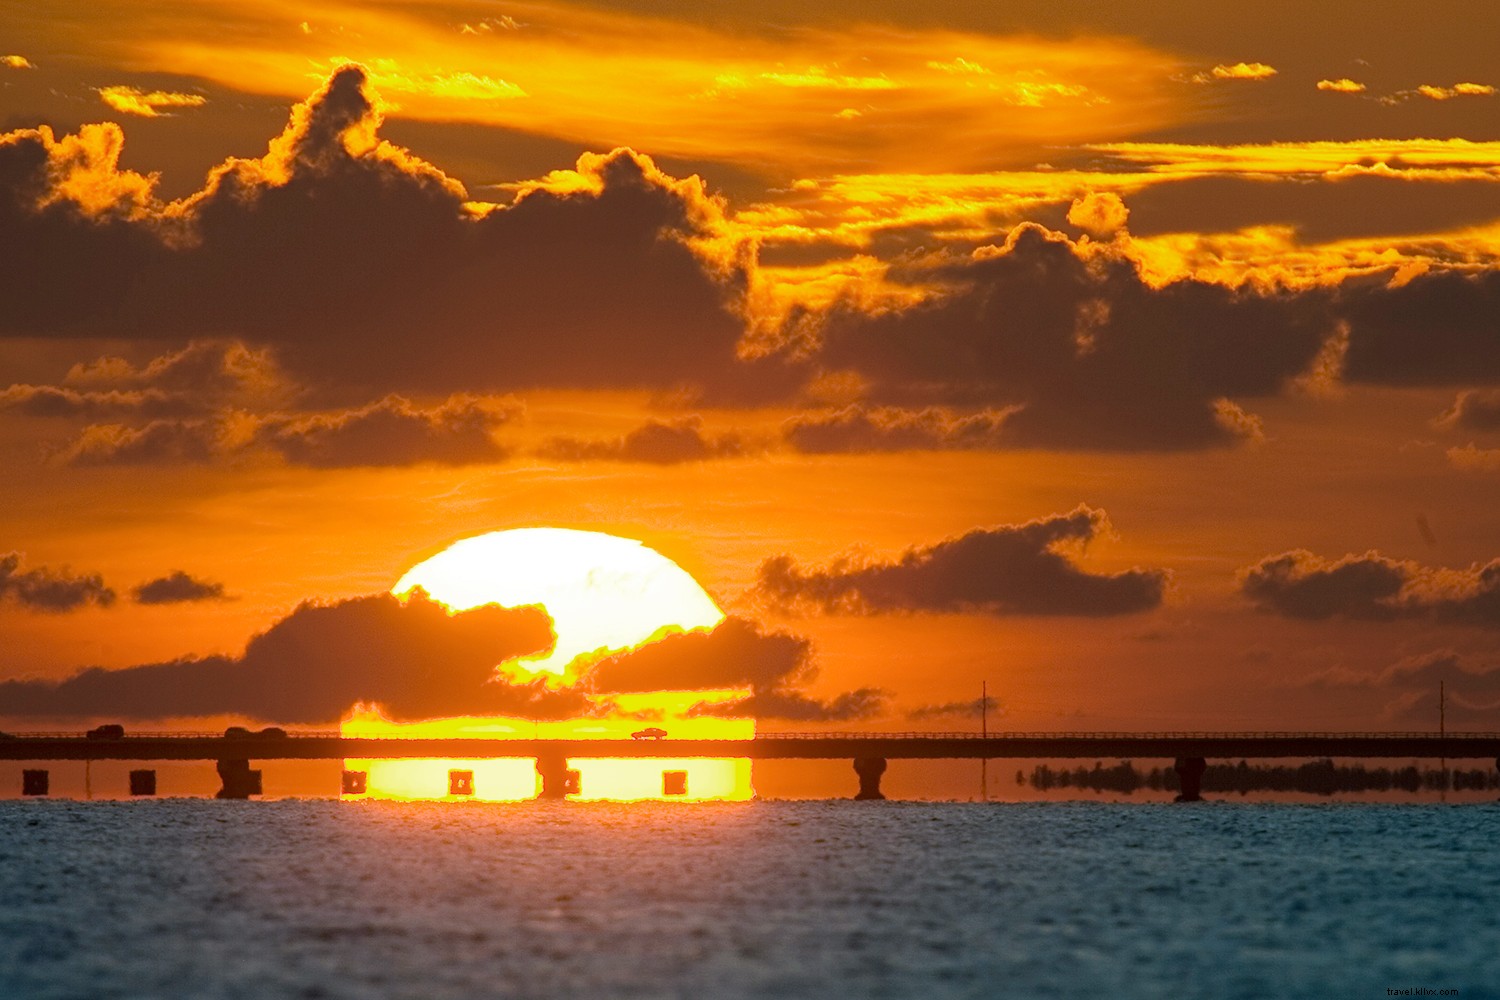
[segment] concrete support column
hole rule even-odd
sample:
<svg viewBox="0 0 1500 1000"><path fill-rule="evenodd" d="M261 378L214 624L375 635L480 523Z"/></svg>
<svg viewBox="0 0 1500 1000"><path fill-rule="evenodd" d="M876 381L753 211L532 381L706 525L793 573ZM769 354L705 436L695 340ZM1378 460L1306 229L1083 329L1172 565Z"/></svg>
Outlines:
<svg viewBox="0 0 1500 1000"><path fill-rule="evenodd" d="M214 796L219 799L231 799L242 800L247 799L252 795L262 794L262 775L260 770L250 768L248 759L224 759L217 761L216 767L221 780L222 787Z"/></svg>
<svg viewBox="0 0 1500 1000"><path fill-rule="evenodd" d="M1201 781L1206 768L1206 761L1200 757L1176 758L1174 768L1179 778L1180 792L1174 801L1179 802L1194 802L1201 801Z"/></svg>
<svg viewBox="0 0 1500 1000"><path fill-rule="evenodd" d="M854 769L859 779L860 787L855 800L881 800L886 799L880 788L881 777L887 768L887 762L884 758L866 757L853 760Z"/></svg>
<svg viewBox="0 0 1500 1000"><path fill-rule="evenodd" d="M565 756L537 756L535 766L542 780L542 788L538 798L553 800L563 800L569 792L570 774Z"/></svg>

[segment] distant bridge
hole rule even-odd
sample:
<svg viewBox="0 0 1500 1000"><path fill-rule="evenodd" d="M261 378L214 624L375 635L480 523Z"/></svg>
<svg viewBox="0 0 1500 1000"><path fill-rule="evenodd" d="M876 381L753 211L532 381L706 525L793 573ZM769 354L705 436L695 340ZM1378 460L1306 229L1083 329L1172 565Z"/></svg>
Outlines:
<svg viewBox="0 0 1500 1000"><path fill-rule="evenodd" d="M1037 733L867 732L761 733L751 739L584 739L347 737L333 732L296 732L285 734L146 733L101 739L74 733L34 733L0 736L0 761L203 760L217 762L223 783L222 797L244 797L259 790L259 774L248 769L250 760L534 758L543 780L543 797L564 798L568 758L668 758L851 759L860 780L860 798L880 798L880 778L889 759L932 759L1173 758L1185 800L1198 799L1205 758L1296 758L1300 757L1493 759L1500 768L1500 733L1362 732L1105 732Z"/></svg>

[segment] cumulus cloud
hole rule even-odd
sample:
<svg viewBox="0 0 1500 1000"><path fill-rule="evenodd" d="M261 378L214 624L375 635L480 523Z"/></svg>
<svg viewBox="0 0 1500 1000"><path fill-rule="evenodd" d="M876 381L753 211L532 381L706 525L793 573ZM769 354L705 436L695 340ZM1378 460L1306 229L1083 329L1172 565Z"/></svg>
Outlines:
<svg viewBox="0 0 1500 1000"><path fill-rule="evenodd" d="M36 68L34 63L25 57L20 55L11 54L11 55L0 56L0 67L15 69L32 69Z"/></svg>
<svg viewBox="0 0 1500 1000"><path fill-rule="evenodd" d="M1497 92L1497 88L1491 85L1468 82L1461 82L1451 86L1422 85L1416 88L1416 93L1421 96L1432 100L1442 101L1462 96L1488 96L1493 95Z"/></svg>
<svg viewBox="0 0 1500 1000"><path fill-rule="evenodd" d="M274 351L279 364L301 384L341 387L368 398L394 391L429 394L552 386L579 388L730 386L755 364L736 358L740 323L733 310L743 271L734 259L710 248L723 225L723 208L697 178L675 179L630 149L583 156L575 168L520 187L510 205L475 205L461 185L415 155L378 138L383 110L360 67L344 67L294 112L287 127L260 159L231 159L214 170L202 191L169 205L155 199L153 180L117 167L123 134L117 126L92 127L59 139L47 128L13 132L0 139L0 226L13 235L0 249L0 327L15 335L187 338L210 333Z"/></svg>
<svg viewBox="0 0 1500 1000"><path fill-rule="evenodd" d="M1460 570L1424 567L1412 561L1392 560L1375 551L1328 560L1303 549L1267 557L1239 572L1240 592L1262 610L1300 619L1320 620L1338 617L1378 621L1424 618L1444 622L1500 629L1500 559Z"/></svg>
<svg viewBox="0 0 1500 1000"><path fill-rule="evenodd" d="M1124 229L1128 220L1129 211L1120 196L1113 192L1090 192L1072 202L1067 214L1067 222L1096 237L1107 238Z"/></svg>
<svg viewBox="0 0 1500 1000"><path fill-rule="evenodd" d="M116 593L104 583L101 574L76 575L67 569L55 570L44 567L21 570L22 554L14 551L0 556L0 604L9 603L28 610L59 613L77 610L90 605L106 608L115 602Z"/></svg>
<svg viewBox="0 0 1500 1000"><path fill-rule="evenodd" d="M701 416L691 415L670 420L651 420L618 438L603 440L589 440L567 437L553 438L541 449L543 455L568 461L603 460L667 465L738 456L745 452L745 443L738 434L713 435L705 433Z"/></svg>
<svg viewBox="0 0 1500 1000"><path fill-rule="evenodd" d="M149 605L226 600L225 589L222 583L196 579L184 571L176 570L165 576L148 581L134 588L132 595L137 603Z"/></svg>
<svg viewBox="0 0 1500 1000"><path fill-rule="evenodd" d="M100 100L116 112L144 117L163 117L165 109L200 107L208 101L203 95L163 91L144 91L127 85L116 85L98 89Z"/></svg>
<svg viewBox="0 0 1500 1000"><path fill-rule="evenodd" d="M860 688L823 701L800 690L817 677L809 640L783 631L769 631L746 619L730 615L714 629L675 634L604 659L592 668L585 681L591 689L605 694L661 690L750 689L746 696L722 702L705 702L694 705L689 714L702 716L774 718L799 721L833 721L869 717L883 706L885 694L873 688Z"/></svg>
<svg viewBox="0 0 1500 1000"><path fill-rule="evenodd" d="M1320 79L1315 86L1317 90L1341 93L1360 93L1366 90L1366 85L1348 78L1339 78L1337 79Z"/></svg>
<svg viewBox="0 0 1500 1000"><path fill-rule="evenodd" d="M1185 280L1153 288L1143 280L1135 264L1112 253L1095 253L1039 226L1025 224L1014 229L1003 246L983 248L969 257L890 271L890 279L955 289L908 308L871 313L842 305L831 310L814 356L828 371L853 373L865 387L866 402L902 405L1016 407L1003 430L1014 446L1119 450L1187 450L1256 440L1259 426L1231 397L1275 395L1313 364L1338 328L1321 294L1256 292Z"/></svg>
<svg viewBox="0 0 1500 1000"><path fill-rule="evenodd" d="M800 414L785 421L782 428L783 437L794 450L809 454L892 452L920 450L959 450L1000 448L1008 444L1004 431L1006 411L988 410L962 415L937 407L915 410L892 407L867 407L851 405L838 410L821 413Z"/></svg>
<svg viewBox="0 0 1500 1000"><path fill-rule="evenodd" d="M355 703L378 704L389 718L410 720L476 714L566 717L586 711L586 700L579 692L549 690L542 681L518 685L496 675L497 663L546 649L553 640L549 619L537 608L506 609L491 605L453 614L419 594L404 602L386 593L325 604L304 603L264 632L253 637L239 657L211 656L111 670L90 668L62 681L16 680L0 683L0 702L9 716L150 718L237 715L280 724L336 723Z"/></svg>
<svg viewBox="0 0 1500 1000"><path fill-rule="evenodd" d="M1160 605L1169 579L1165 570L1136 568L1109 574L1091 574L1080 568L1071 556L1108 528L1105 512L1082 506L1071 512L1018 524L979 529L929 546L913 547L891 560L843 558L823 567L801 569L788 554L767 559L760 567L755 592L778 607L836 613L914 612L1106 616L1147 611Z"/></svg>
<svg viewBox="0 0 1500 1000"><path fill-rule="evenodd" d="M1238 80L1249 80L1256 81L1268 79L1278 73L1277 69L1267 64L1259 62L1239 62L1232 64L1219 64L1204 72L1195 73L1189 78L1192 82L1201 84L1221 81Z"/></svg>

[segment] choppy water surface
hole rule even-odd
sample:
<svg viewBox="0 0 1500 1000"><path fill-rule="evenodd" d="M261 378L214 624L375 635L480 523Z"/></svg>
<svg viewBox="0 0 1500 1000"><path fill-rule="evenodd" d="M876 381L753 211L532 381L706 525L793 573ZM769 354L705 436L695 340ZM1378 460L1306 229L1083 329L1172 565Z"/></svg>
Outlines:
<svg viewBox="0 0 1500 1000"><path fill-rule="evenodd" d="M146 997L1267 997L1387 997L1387 989L1455 989L1465 998L1500 996L1500 806L991 804L764 802L722 806L550 804L478 805L170 800L132 803L0 802L0 997Z"/></svg>

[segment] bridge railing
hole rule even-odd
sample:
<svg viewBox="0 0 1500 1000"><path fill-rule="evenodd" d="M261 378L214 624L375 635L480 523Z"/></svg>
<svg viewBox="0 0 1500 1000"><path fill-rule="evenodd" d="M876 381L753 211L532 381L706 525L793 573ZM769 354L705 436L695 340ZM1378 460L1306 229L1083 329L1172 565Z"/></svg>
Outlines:
<svg viewBox="0 0 1500 1000"><path fill-rule="evenodd" d="M814 741L821 740L1048 740L1075 739L1122 740L1143 739L1229 739L1412 739L1460 741L1500 739L1500 732L1360 731L1201 731L1131 732L1109 731L1046 732L1000 731L986 733L942 731L844 731L790 732L760 731L753 739ZM464 739L535 739L527 736L490 736L468 733L453 737L393 733L350 735L337 731L302 730L286 732L285 739L312 739L349 738L393 740ZM123 737L103 738L100 743L164 739L222 739L224 732L180 731L127 732ZM17 739L85 739L85 732L46 731L42 732L6 732L5 737ZM253 731L240 738L268 738Z"/></svg>

